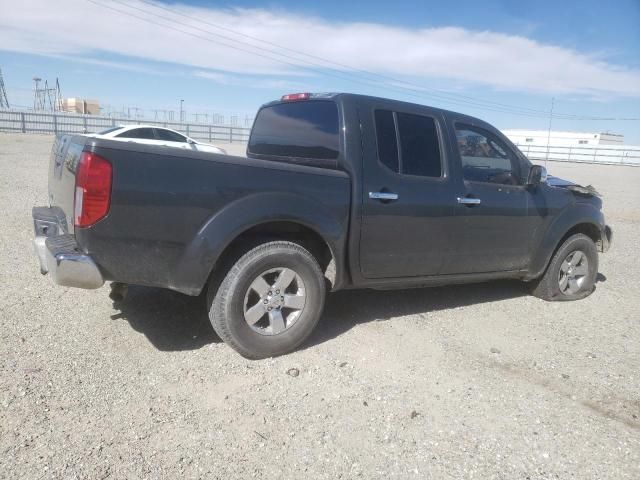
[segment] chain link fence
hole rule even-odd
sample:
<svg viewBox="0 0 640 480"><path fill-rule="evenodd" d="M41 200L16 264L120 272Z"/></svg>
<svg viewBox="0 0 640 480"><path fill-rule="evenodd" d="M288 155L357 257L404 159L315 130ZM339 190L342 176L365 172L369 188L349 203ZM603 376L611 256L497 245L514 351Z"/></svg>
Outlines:
<svg viewBox="0 0 640 480"><path fill-rule="evenodd" d="M27 133L52 134L65 133L74 134L93 133L120 125L132 125L139 124L150 125L168 128L178 131L196 140L214 143L247 143L251 128L203 123L187 123L172 121L154 121L141 119L119 118L76 114L35 112L8 110L0 110L0 132Z"/></svg>

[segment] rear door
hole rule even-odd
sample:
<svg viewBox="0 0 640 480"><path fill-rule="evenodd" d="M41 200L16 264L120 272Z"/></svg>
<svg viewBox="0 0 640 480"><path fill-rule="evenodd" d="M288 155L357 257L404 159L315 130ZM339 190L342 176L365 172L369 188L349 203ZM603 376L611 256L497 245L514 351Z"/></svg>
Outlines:
<svg viewBox="0 0 640 480"><path fill-rule="evenodd" d="M441 273L449 274L474 273L520 270L526 267L533 224L528 217L528 206L530 194L526 186L527 168L513 150L491 129L485 126L468 123L452 122L450 130L455 133L456 144L453 150L457 155L463 179L463 186L457 196L456 219L453 223L456 242L456 253L450 256Z"/></svg>
<svg viewBox="0 0 640 480"><path fill-rule="evenodd" d="M360 268L364 278L389 278L437 275L446 263L451 241L451 222L455 214L455 194L447 159L443 119L440 112L423 107L408 105L398 108L398 102L380 102L377 106L364 104L359 107L363 145L363 188L360 248Z"/></svg>

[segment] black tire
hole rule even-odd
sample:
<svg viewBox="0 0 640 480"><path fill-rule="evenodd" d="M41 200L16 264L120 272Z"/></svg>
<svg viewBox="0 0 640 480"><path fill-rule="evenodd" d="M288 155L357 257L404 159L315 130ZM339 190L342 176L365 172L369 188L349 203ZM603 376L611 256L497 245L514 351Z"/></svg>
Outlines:
<svg viewBox="0 0 640 480"><path fill-rule="evenodd" d="M543 276L533 282L532 295L547 301L570 301L585 298L593 292L598 271L598 254L596 246L592 239L583 234L575 234L566 239L564 243L559 247L553 256ZM580 252L586 257L587 263L584 268L585 274L578 277L574 285L578 285L577 291L572 291L564 282L564 292L561 287L561 280L565 279L566 274L560 270L564 269L563 262L568 259L572 259L575 252Z"/></svg>
<svg viewBox="0 0 640 480"><path fill-rule="evenodd" d="M221 282L213 276L208 286L209 317L215 331L222 340L246 358L257 359L272 357L291 352L301 345L314 329L324 308L325 294L325 283L324 276L317 261L306 249L295 243L284 241L270 241L253 248L243 255L239 259L228 271ZM294 286L299 280L303 285L304 306L299 310L294 321L286 323L286 328L276 335L270 326L259 328L257 323L252 327L244 317L248 295L258 295L250 288L258 277L264 278L265 272L275 271L276 278L278 269L287 269L295 272ZM268 311L260 322L270 323L271 319ZM286 306L281 306L282 315L287 318ZM255 330L265 332L272 330L269 334L259 333ZM262 302L261 296L256 305Z"/></svg>

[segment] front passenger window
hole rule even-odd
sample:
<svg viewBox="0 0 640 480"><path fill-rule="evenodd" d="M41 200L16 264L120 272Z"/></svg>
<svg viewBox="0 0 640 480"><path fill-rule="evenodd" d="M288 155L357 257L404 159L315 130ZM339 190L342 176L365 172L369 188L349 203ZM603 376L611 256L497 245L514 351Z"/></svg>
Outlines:
<svg viewBox="0 0 640 480"><path fill-rule="evenodd" d="M511 185L519 185L519 170L517 160L507 147L490 133L473 126L460 125L456 127L457 143L461 159L464 179L470 181Z"/></svg>

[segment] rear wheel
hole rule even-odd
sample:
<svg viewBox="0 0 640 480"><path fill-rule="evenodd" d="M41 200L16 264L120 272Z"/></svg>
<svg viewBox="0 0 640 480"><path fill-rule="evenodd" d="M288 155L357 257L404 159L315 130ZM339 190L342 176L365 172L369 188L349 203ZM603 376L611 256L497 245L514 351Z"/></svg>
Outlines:
<svg viewBox="0 0 640 480"><path fill-rule="evenodd" d="M245 357L255 359L277 356L294 350L309 336L319 319L324 305L325 291L324 277L317 261L307 250L294 242L274 241L257 246L242 256L228 272L217 290L215 279L210 284L209 298L210 302L209 317L215 331L225 342Z"/></svg>
<svg viewBox="0 0 640 480"><path fill-rule="evenodd" d="M568 238L560 247L552 258L544 275L534 282L533 295L548 301L565 301L582 299L592 293L598 271L598 255L596 247L592 239L583 234L577 234Z"/></svg>

